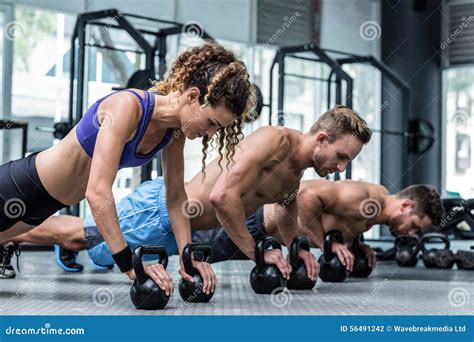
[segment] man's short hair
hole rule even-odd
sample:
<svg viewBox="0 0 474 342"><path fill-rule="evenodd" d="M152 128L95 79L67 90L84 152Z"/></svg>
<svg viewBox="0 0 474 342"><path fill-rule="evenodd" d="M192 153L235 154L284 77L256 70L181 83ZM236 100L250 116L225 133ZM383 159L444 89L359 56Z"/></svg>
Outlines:
<svg viewBox="0 0 474 342"><path fill-rule="evenodd" d="M444 215L444 208L438 191L430 185L418 184L417 185L413 185L401 190L396 194L400 198L405 198L413 201L413 206L412 213L417 215L422 219L426 214L431 220L433 225L439 225Z"/></svg>
<svg viewBox="0 0 474 342"><path fill-rule="evenodd" d="M372 133L368 127L366 121L350 108L342 105L336 105L321 115L317 121L313 125L310 130L311 135L319 131L325 131L329 136L329 142L331 143L347 134L351 134L353 135L364 144L366 144L370 141Z"/></svg>

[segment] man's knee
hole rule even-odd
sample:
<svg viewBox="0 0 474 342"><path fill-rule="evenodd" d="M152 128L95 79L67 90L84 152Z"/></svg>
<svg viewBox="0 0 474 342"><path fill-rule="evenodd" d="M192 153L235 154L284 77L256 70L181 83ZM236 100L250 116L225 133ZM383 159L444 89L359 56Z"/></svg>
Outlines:
<svg viewBox="0 0 474 342"><path fill-rule="evenodd" d="M67 217L67 220L63 220L63 224L60 229L58 239L58 243L63 247L70 250L75 251L80 251L85 249L84 242L84 238L83 219L76 217Z"/></svg>

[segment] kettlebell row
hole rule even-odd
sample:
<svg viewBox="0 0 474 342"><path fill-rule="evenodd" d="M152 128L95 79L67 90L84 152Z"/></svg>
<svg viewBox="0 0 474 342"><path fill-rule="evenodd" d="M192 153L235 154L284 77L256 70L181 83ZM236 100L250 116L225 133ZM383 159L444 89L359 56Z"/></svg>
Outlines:
<svg viewBox="0 0 474 342"><path fill-rule="evenodd" d="M292 268L289 279L285 279L279 269L273 264L266 264L265 259L265 251L272 249L282 249L281 245L277 238L267 235L258 241L255 251L255 258L256 264L250 274L250 285L256 294L271 294L286 288L293 290L311 290L317 282L307 277L307 270L303 261L299 256L300 250L310 251L310 244L307 237L299 235L294 238L289 249L289 258ZM413 267L417 265L420 251L425 268L431 268L450 269L456 263L460 269L473 269L472 256L458 251L455 255L450 249L450 240L442 233L427 233L421 239L416 236L400 236L395 239L396 257L397 264L402 267ZM318 261L320 265L319 278L325 282L344 282L347 277L362 278L368 277L372 272L367 255L361 247L362 235L353 239L351 250L354 256L354 263L351 272L347 269L333 249L335 243L343 244L343 234L338 230L331 230L325 235L324 250ZM154 310L165 308L170 298L146 273L141 259L146 255L158 255L158 262L166 269L168 262L168 254L163 246L140 246L135 249L133 256L133 266L136 276L130 291L131 300L137 309ZM201 244L190 243L183 248L182 258L185 272L194 278L192 282L181 278L179 285L179 292L182 299L187 302L198 303L207 303L212 299L214 292L207 294L203 291L203 279L192 263L193 258L199 256L200 260L209 263L213 260L210 246ZM444 248L440 249L433 248L427 249L427 243L438 240L444 244Z"/></svg>
<svg viewBox="0 0 474 342"><path fill-rule="evenodd" d="M290 246L289 253L292 270L289 280L286 280L276 266L272 264L266 264L264 258L264 252L271 247L281 250L281 244L275 237L267 236L261 239L257 244L255 255L256 265L252 270L250 276L250 284L255 293L260 294L270 294L276 290L286 288L294 290L311 290L315 285L317 280L311 280L307 275L307 270L305 265L298 255L301 249L309 251L310 247L309 241L304 235L298 235L293 240Z"/></svg>
<svg viewBox="0 0 474 342"><path fill-rule="evenodd" d="M308 238L302 235L297 235L289 247L289 257L292 268L289 280L285 279L280 271L275 265L265 263L264 252L270 249L282 249L279 240L272 236L266 236L258 241L255 252L256 264L250 274L250 285L256 294L270 294L277 290L286 288L294 290L311 290L317 282L308 277L305 264L299 257L299 252L303 250L310 251L310 244ZM142 261L143 255L159 255L158 263L166 269L168 262L168 256L164 247L160 246L141 246L135 249L133 256L133 267L135 271L136 277L130 291L131 300L137 309L150 310L165 309L170 297L146 274ZM364 253L359 247L359 239L354 239L352 250L355 256L354 269L348 274L336 255L332 250L333 241L342 242L342 235L340 231L332 230L325 236L324 253L319 260L321 267L320 278L324 281L340 282L348 276L359 277L367 277L372 271ZM207 245L190 243L186 245L183 250L182 256L185 272L194 278L192 282L186 280L182 277L179 283L179 292L182 299L187 302L200 303L208 303L211 299L214 293L206 294L203 290L203 280L192 264L193 253L199 252L201 260L210 263L212 257L211 248Z"/></svg>
<svg viewBox="0 0 474 342"><path fill-rule="evenodd" d="M309 240L301 235L295 238L290 247L290 259L293 269L288 283L276 266L266 264L264 258L264 252L271 248L281 249L281 244L275 237L269 236L264 237L258 242L255 253L256 259L256 265L250 273L250 285L256 294L271 294L276 288L302 289L300 290L311 289L315 286L316 282L308 278L306 268L302 260L298 258L298 254L301 249L310 250ZM166 269L168 262L168 256L164 247L160 246L140 246L135 249L133 256L133 267L135 271L136 278L130 290L130 295L132 302L137 309L150 310L165 309L170 297L146 274L142 261L143 255L159 255L158 263ZM200 303L208 303L211 299L214 293L206 294L203 290L203 280L192 264L193 253L200 252L203 261L211 263L211 249L208 245L196 244L188 244L184 247L182 257L186 273L194 278L193 283L182 278L179 283L179 292L182 299L187 302Z"/></svg>
<svg viewBox="0 0 474 342"><path fill-rule="evenodd" d="M459 269L472 269L472 266L469 261L473 258L466 257L467 253L464 251L459 250L457 253L453 253L450 249L450 242L447 236L441 233L427 233L422 236L421 239L416 236L403 236L395 238L396 258L397 264L402 267L414 267L417 265L419 257L419 253L425 267L427 268L450 269L456 264ZM427 243L432 242L437 240L444 244L444 248L427 248Z"/></svg>

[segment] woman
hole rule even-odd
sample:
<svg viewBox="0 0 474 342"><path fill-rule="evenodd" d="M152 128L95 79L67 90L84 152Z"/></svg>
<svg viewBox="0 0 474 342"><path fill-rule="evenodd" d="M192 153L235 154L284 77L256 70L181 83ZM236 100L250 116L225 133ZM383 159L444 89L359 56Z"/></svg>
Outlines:
<svg viewBox="0 0 474 342"><path fill-rule="evenodd" d="M109 246L117 265L131 280L135 278L131 260L132 252L125 242L119 228L112 190L118 169L143 165L152 159L161 149L164 178L168 190L166 200L171 223L180 249L191 240L189 217L181 209L187 199L184 187L184 164L183 149L186 137L192 139L203 137L204 162L209 139L218 131L220 157L225 146L227 161L231 160L235 144L240 140L242 120L253 107L253 91L245 65L235 58L234 54L217 44L210 43L192 49L179 55L164 80L156 83L148 92L129 89L111 94L99 100L88 109L81 120L61 142L44 151L0 166L0 204L4 211L0 213L0 240L4 240L31 230L57 211L86 198L99 228ZM173 283L161 265L153 265L145 270L169 296L173 291ZM206 282L204 289L207 293L215 288L215 277L208 263L194 263ZM181 274L188 279L193 279L181 268Z"/></svg>

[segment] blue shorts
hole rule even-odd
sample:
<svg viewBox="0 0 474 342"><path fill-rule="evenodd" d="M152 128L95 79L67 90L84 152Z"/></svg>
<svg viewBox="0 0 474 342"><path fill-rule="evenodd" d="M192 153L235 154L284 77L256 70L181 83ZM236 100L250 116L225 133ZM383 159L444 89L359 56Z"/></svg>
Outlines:
<svg viewBox="0 0 474 342"><path fill-rule="evenodd" d="M166 207L166 192L162 176L153 180L145 182L138 187L135 191L116 204L119 223L122 232L125 239L132 251L140 245L160 245L165 247L169 255L173 255L178 253L177 246L167 212ZM99 265L106 266L114 264L111 252L94 221L93 215L86 217L84 224L84 244L92 261ZM155 255L144 256L144 261L157 259Z"/></svg>

